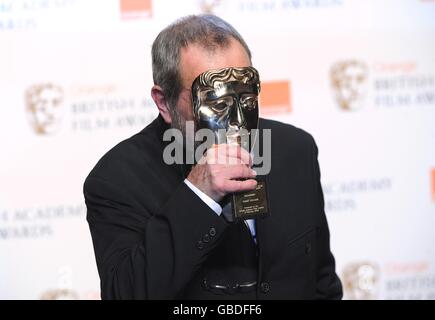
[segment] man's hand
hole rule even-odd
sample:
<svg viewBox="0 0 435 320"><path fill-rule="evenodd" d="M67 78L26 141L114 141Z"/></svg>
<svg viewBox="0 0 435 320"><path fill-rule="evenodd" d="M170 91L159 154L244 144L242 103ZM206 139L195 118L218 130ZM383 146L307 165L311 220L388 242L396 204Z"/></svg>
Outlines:
<svg viewBox="0 0 435 320"><path fill-rule="evenodd" d="M225 195L229 193L254 190L257 185L257 181L255 180L256 172L250 168L252 164L252 159L250 154L244 149L237 145L221 144L214 145L205 153L196 166L194 166L187 178L193 184L199 189L206 194L216 202L220 201Z"/></svg>

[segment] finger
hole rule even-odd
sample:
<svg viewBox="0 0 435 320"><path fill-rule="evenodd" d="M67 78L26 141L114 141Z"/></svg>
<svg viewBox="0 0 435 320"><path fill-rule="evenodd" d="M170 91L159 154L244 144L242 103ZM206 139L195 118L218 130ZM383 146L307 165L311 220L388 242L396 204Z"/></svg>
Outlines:
<svg viewBox="0 0 435 320"><path fill-rule="evenodd" d="M243 162L237 156L237 150L233 150L234 146L231 150L232 157L228 156L230 150L229 145L225 144L220 144L218 145L214 145L207 150L205 155L205 159L204 159L206 163L210 164L229 165L242 164Z"/></svg>
<svg viewBox="0 0 435 320"><path fill-rule="evenodd" d="M256 176L256 172L252 169L243 164L238 164L240 165L229 165L224 168L221 168L221 173L220 171L221 176L222 176L228 179L244 179L255 178Z"/></svg>
<svg viewBox="0 0 435 320"><path fill-rule="evenodd" d="M222 144L217 146L219 158L217 163L222 164L237 164L241 162L248 166L252 166L252 156L248 151L238 145Z"/></svg>
<svg viewBox="0 0 435 320"><path fill-rule="evenodd" d="M247 180L242 180L244 181L238 180L225 180L223 183L223 191L227 193L241 192L244 191L250 191L255 189L257 185L257 181L253 179L249 179Z"/></svg>

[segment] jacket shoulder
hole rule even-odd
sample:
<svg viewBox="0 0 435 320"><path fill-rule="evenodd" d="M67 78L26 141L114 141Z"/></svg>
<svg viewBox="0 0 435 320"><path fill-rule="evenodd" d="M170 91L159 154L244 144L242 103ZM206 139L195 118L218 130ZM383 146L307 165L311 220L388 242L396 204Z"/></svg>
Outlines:
<svg viewBox="0 0 435 320"><path fill-rule="evenodd" d="M156 158L160 158L161 150L161 140L159 136L160 129L160 125L156 120L140 132L122 141L106 152L96 164L89 174L87 178L94 177L117 183L121 176L125 179L135 174L135 172L139 174L149 164L155 163Z"/></svg>
<svg viewBox="0 0 435 320"><path fill-rule="evenodd" d="M274 120L260 118L259 125L259 129L270 129L272 133L272 141L275 141L277 143L284 144L288 145L289 144L294 147L307 147L311 148L315 145L315 141L312 135L306 131L293 125Z"/></svg>

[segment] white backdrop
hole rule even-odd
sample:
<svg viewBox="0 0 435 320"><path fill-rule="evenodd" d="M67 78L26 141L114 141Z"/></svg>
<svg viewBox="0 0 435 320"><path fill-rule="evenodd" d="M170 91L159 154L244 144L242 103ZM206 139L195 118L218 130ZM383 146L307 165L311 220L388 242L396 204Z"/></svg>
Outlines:
<svg viewBox="0 0 435 320"><path fill-rule="evenodd" d="M0 299L78 298L83 299L99 299L99 281L88 227L82 191L84 179L100 157L115 144L139 131L158 114L149 94L152 84L150 50L152 42L160 30L175 19L188 14L210 11L221 16L237 28L251 47L254 65L259 70L263 85L261 108L264 116L296 125L312 133L318 143L327 214L331 231L331 245L337 261L337 270L345 286L345 299L435 299L435 143L435 1L425 0L231 0L191 0L185 1L151 0L0 0Z"/></svg>

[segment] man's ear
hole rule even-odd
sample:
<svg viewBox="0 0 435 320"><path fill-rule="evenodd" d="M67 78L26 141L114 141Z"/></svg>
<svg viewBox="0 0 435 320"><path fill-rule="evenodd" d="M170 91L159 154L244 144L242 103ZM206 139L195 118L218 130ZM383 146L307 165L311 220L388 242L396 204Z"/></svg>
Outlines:
<svg viewBox="0 0 435 320"><path fill-rule="evenodd" d="M171 124L172 120L171 121L171 116L169 110L169 105L167 100L161 87L157 85L154 85L151 90L151 96L155 103L158 109L160 114L164 120L167 124Z"/></svg>

